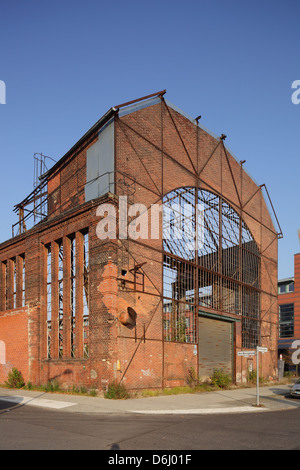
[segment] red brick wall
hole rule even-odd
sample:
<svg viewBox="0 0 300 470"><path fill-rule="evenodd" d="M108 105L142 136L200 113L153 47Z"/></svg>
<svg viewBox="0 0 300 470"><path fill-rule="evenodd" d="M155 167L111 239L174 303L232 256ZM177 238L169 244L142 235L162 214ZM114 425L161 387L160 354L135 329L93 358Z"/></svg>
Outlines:
<svg viewBox="0 0 300 470"><path fill-rule="evenodd" d="M2 342L1 347L5 344L5 359L4 363L0 364L0 383L4 383L7 379L8 373L14 368L20 370L26 382L29 380L29 367L28 338L28 308L26 308L5 311L0 313L0 341Z"/></svg>
<svg viewBox="0 0 300 470"><path fill-rule="evenodd" d="M294 303L294 337L288 339L300 339L300 253L294 255L294 292L281 294L278 295L278 305L286 304L290 303Z"/></svg>
<svg viewBox="0 0 300 470"><path fill-rule="evenodd" d="M95 141L97 134L86 143L86 144L67 159L65 163L58 168L50 177L48 181L48 193L49 197L48 204L48 216L52 218L85 202L86 167L86 151Z"/></svg>
<svg viewBox="0 0 300 470"><path fill-rule="evenodd" d="M295 280L294 303L294 333L295 339L300 339L300 253L294 255L294 274Z"/></svg>

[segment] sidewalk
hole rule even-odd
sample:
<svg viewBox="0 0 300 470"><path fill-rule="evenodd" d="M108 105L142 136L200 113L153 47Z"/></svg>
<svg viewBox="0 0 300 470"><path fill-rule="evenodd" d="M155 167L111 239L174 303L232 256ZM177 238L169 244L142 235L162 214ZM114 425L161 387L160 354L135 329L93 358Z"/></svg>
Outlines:
<svg viewBox="0 0 300 470"><path fill-rule="evenodd" d="M259 401L260 407L256 407L256 388L248 388L211 392L142 398L136 398L125 400L112 400L104 398L41 392L0 388L0 394L1 414L18 406L34 406L59 410L66 412L110 414L121 414L128 413L153 415L164 414L201 414L224 413L260 412L295 409L300 408L300 400L289 398L289 385L274 385L269 387L259 387Z"/></svg>

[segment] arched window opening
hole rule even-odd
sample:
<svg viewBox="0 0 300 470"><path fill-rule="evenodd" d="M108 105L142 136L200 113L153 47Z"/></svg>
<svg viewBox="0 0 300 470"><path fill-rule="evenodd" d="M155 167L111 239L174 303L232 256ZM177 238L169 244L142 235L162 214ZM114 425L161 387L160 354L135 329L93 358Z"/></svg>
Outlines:
<svg viewBox="0 0 300 470"><path fill-rule="evenodd" d="M243 347L253 347L258 344L259 336L260 302L260 255L258 247L250 231L238 212L219 196L207 190L185 187L174 190L165 196L163 202L163 237L164 259L164 324L165 340L193 343L198 341L196 335L198 314L201 308L242 316L242 337Z"/></svg>

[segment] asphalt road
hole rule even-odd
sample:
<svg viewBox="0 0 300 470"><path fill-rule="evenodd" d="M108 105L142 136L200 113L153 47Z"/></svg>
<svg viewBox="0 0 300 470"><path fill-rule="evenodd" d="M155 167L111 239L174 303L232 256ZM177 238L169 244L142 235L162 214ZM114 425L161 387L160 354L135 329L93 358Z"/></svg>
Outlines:
<svg viewBox="0 0 300 470"><path fill-rule="evenodd" d="M291 410L259 413L200 415L173 415L147 416L130 414L122 415L101 415L77 413L50 410L0 401L0 450L111 450L109 454L129 450L173 451L204 450L300 450L300 408Z"/></svg>

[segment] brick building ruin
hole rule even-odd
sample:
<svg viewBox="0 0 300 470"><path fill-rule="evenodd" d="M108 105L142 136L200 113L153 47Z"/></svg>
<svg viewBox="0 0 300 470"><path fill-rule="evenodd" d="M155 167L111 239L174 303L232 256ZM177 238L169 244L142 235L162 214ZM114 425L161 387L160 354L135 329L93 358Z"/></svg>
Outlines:
<svg viewBox="0 0 300 470"><path fill-rule="evenodd" d="M265 185L257 185L225 145L225 136L216 137L200 125L199 118L192 119L166 100L164 91L111 108L62 158L40 176L32 193L14 208L19 220L13 228L13 237L0 245L0 383L4 382L11 367L18 367L27 383L43 384L55 378L63 386L82 385L103 391L112 380L122 381L129 389L160 388L184 384L192 370L202 380L210 376L215 368L225 370L235 383L244 381L253 358L237 357L238 351L264 346L269 349L261 362L261 374L266 377L277 377L277 244L281 231ZM178 237L178 226L195 229L191 237L185 228ZM167 237L163 237L166 218L162 214L167 214ZM127 215L126 221L120 210L120 204Z"/></svg>

